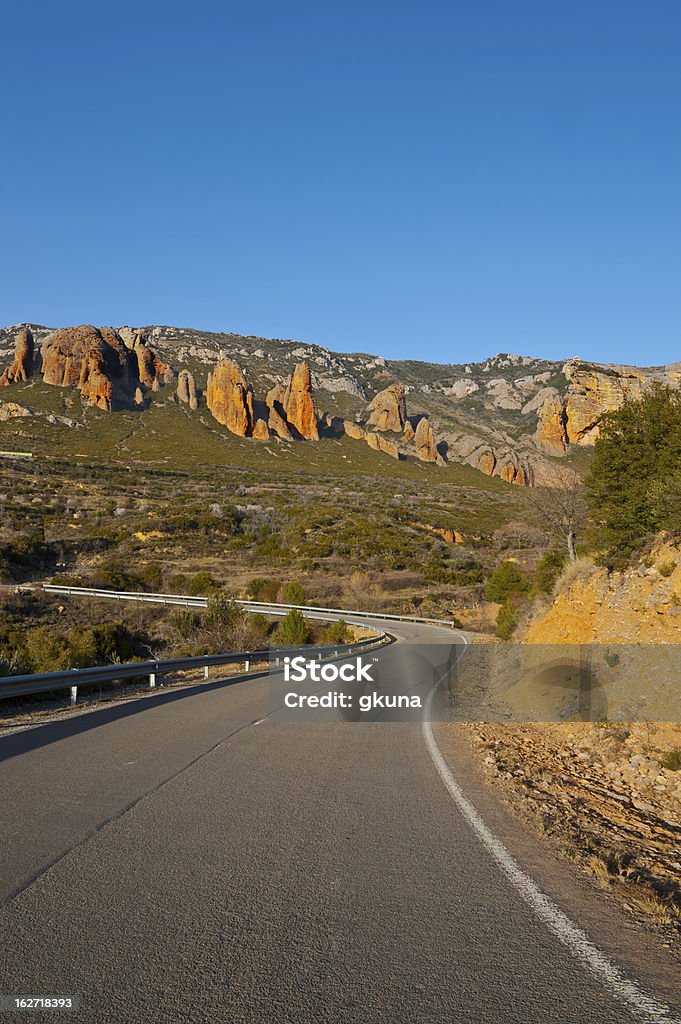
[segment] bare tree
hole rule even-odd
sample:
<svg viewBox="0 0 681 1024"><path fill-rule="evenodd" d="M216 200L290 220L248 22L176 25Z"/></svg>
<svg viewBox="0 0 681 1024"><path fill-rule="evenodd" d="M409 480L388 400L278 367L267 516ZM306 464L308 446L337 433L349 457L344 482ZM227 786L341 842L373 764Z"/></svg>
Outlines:
<svg viewBox="0 0 681 1024"><path fill-rule="evenodd" d="M572 467L567 465L558 465L543 473L541 483L526 492L526 496L529 502L541 517L541 526L546 533L566 544L569 560L574 563L577 558L576 548L577 538L586 523L587 510L582 479Z"/></svg>

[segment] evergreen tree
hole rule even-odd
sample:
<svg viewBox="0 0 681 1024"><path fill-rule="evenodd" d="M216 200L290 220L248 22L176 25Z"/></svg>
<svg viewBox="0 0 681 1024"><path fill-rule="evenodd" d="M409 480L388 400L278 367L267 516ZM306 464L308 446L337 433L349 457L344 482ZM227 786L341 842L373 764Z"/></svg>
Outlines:
<svg viewBox="0 0 681 1024"><path fill-rule="evenodd" d="M681 527L681 392L657 385L639 399L626 401L620 408L603 416L592 465L585 484L594 539L604 552L604 561L611 567L623 564L649 535L660 530L679 531Z"/></svg>

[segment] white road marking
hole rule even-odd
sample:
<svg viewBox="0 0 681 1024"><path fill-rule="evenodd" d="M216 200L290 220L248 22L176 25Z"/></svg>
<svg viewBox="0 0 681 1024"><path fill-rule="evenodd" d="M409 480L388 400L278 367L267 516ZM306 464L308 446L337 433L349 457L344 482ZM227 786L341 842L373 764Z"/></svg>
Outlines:
<svg viewBox="0 0 681 1024"><path fill-rule="evenodd" d="M520 866L504 845L485 823L474 806L464 794L448 767L434 738L430 717L433 696L437 688L437 684L430 693L425 706L422 727L427 748L440 777L457 807L507 879L544 924L588 971L599 980L642 1021L652 1024L681 1024L680 1020L672 1015L670 1008L647 995L638 985L626 977L609 957L593 944L583 930L571 921ZM466 638L462 635L463 642L468 646Z"/></svg>

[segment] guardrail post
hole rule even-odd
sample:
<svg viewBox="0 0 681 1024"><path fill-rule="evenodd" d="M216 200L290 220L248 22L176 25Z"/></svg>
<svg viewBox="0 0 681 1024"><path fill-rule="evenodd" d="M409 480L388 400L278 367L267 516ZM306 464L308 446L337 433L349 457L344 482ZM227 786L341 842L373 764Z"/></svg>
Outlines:
<svg viewBox="0 0 681 1024"><path fill-rule="evenodd" d="M70 697L69 702L70 706L75 706L77 702L77 696L78 686L70 686Z"/></svg>
<svg viewBox="0 0 681 1024"><path fill-rule="evenodd" d="M250 668L250 659L246 659L244 663L244 670L245 672L249 672Z"/></svg>
<svg viewBox="0 0 681 1024"><path fill-rule="evenodd" d="M204 669L204 679L208 679L209 677L209 666L205 664Z"/></svg>
<svg viewBox="0 0 681 1024"><path fill-rule="evenodd" d="M156 672L154 671L149 674L149 688L154 688L156 685Z"/></svg>

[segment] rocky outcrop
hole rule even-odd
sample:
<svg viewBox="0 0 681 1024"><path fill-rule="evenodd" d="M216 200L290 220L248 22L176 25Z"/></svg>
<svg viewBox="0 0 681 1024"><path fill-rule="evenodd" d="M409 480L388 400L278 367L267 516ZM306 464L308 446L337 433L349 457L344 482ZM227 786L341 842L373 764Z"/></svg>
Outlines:
<svg viewBox="0 0 681 1024"><path fill-rule="evenodd" d="M47 384L78 387L84 401L107 411L113 409L117 399L124 400L126 391L130 392L132 379L127 349L117 332L110 328L95 328L91 324L55 330L44 340L41 351L43 379Z"/></svg>
<svg viewBox="0 0 681 1024"><path fill-rule="evenodd" d="M289 428L293 428L299 437L310 440L319 440L318 415L312 396L311 375L309 364L305 361L296 365L293 373L289 376L282 402L283 409Z"/></svg>
<svg viewBox="0 0 681 1024"><path fill-rule="evenodd" d="M569 360L562 369L569 382L564 405L567 436L570 443L581 445L593 445L599 433L599 421L604 413L619 408L627 398L638 397L646 387L646 376L638 371L620 372L591 366L578 360Z"/></svg>
<svg viewBox="0 0 681 1024"><path fill-rule="evenodd" d="M179 401L189 406L194 411L198 409L198 399L195 381L192 373L183 368L178 375L177 388L177 397Z"/></svg>
<svg viewBox="0 0 681 1024"><path fill-rule="evenodd" d="M452 544L464 544L464 536L457 530L453 528L436 527L416 520L410 520L409 525L416 528L421 529L438 536L447 543Z"/></svg>
<svg viewBox="0 0 681 1024"><path fill-rule="evenodd" d="M414 428L410 420L407 420L405 423L403 433L403 438L405 442L408 442L414 438L415 432Z"/></svg>
<svg viewBox="0 0 681 1024"><path fill-rule="evenodd" d="M396 444L374 432L369 431L366 435L366 443L373 449L388 455L394 459L399 460L400 454Z"/></svg>
<svg viewBox="0 0 681 1024"><path fill-rule="evenodd" d="M398 382L378 393L371 402L368 408L369 413L368 424L378 431L386 431L401 432L405 425L407 414L405 392L404 386Z"/></svg>
<svg viewBox="0 0 681 1024"><path fill-rule="evenodd" d="M287 423L283 406L286 390L282 384L276 384L268 393L266 399L266 404L269 411L268 420L269 430L281 439L288 440L292 440L292 434Z"/></svg>
<svg viewBox="0 0 681 1024"><path fill-rule="evenodd" d="M237 436L248 437L252 435L254 422L252 389L248 384L240 367L231 359L220 359L213 372L209 373L206 394L207 405L214 418Z"/></svg>
<svg viewBox="0 0 681 1024"><path fill-rule="evenodd" d="M24 418L32 416L31 410L16 403L10 402L6 403L0 403L0 422L5 422L11 419L18 418Z"/></svg>
<svg viewBox="0 0 681 1024"><path fill-rule="evenodd" d="M566 427L566 412L559 394L556 391L546 397L539 411L536 438L538 444L541 449L549 454L561 455L568 449L568 437Z"/></svg>
<svg viewBox="0 0 681 1024"><path fill-rule="evenodd" d="M134 402L136 406L141 407L144 405L144 398L143 393L141 387L137 387L134 394Z"/></svg>
<svg viewBox="0 0 681 1024"><path fill-rule="evenodd" d="M48 384L65 387L72 386L78 387L84 401L107 411L122 406L130 407L133 403L138 404L136 391L148 388L158 390L161 375L166 379L172 375L172 369L137 336L131 348L118 331L107 327L96 328L90 324L61 328L49 334L42 343L41 356L43 380Z"/></svg>
<svg viewBox="0 0 681 1024"><path fill-rule="evenodd" d="M424 416L419 421L416 428L414 439L417 457L420 461L434 463L440 466L446 465L445 460L438 451L433 430L428 418Z"/></svg>
<svg viewBox="0 0 681 1024"><path fill-rule="evenodd" d="M269 440L270 436L270 431L267 423L261 418L257 418L253 426L252 437L258 440Z"/></svg>
<svg viewBox="0 0 681 1024"><path fill-rule="evenodd" d="M366 439L367 435L366 429L360 424L354 421L344 420L343 425L344 433L349 437L360 440Z"/></svg>
<svg viewBox="0 0 681 1024"><path fill-rule="evenodd" d="M13 362L5 370L0 377L0 387L14 383L27 381L31 373L33 363L34 347L33 335L30 329L26 327L20 329L16 338Z"/></svg>

